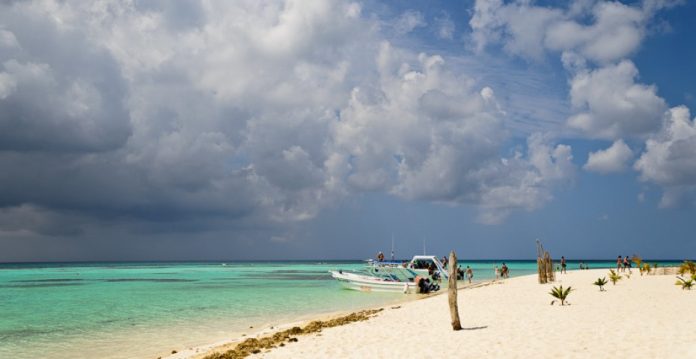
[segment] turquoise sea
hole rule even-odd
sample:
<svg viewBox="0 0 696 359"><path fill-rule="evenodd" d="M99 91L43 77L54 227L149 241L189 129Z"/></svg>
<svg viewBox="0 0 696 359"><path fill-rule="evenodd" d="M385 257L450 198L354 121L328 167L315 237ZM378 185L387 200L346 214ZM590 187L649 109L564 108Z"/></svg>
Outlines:
<svg viewBox="0 0 696 359"><path fill-rule="evenodd" d="M46 263L0 264L0 358L154 358L178 350L232 338L264 327L306 319L321 314L353 310L399 302L414 296L383 293L364 293L342 289L328 274L329 269L361 269L365 264L360 261L297 261L293 262L163 263ZM514 276L536 273L536 261L463 261L459 264L472 267L477 282L493 278L493 266L506 262ZM590 267L614 267L613 261L591 261ZM577 262L570 261L570 269L577 269ZM661 261L662 265L678 263Z"/></svg>

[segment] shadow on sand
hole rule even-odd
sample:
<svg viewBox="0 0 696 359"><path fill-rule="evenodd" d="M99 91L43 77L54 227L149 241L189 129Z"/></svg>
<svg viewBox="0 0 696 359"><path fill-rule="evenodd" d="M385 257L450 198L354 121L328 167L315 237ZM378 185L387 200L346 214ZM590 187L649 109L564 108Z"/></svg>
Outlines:
<svg viewBox="0 0 696 359"><path fill-rule="evenodd" d="M463 330L480 330L488 328L488 326L478 326L476 327L467 327L460 329Z"/></svg>

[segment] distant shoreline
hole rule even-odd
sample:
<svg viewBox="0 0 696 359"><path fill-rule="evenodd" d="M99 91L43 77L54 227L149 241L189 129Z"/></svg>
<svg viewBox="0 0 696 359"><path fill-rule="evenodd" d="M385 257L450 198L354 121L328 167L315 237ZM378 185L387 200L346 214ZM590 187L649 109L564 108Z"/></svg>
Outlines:
<svg viewBox="0 0 696 359"><path fill-rule="evenodd" d="M99 261L22 261L0 262L0 266L7 265L72 265L95 264L157 264L180 263L203 264L242 263L316 263L320 262L331 263L348 263L363 262L368 259L281 259L239 260L234 260L229 259L225 260L138 260L132 261L128 260L124 261L113 260ZM459 258L458 261L463 262L517 262L536 261L536 258L524 259L473 259ZM616 258L602 259L578 259L566 258L569 263L584 262L609 262L616 261ZM686 260L690 260L695 261L696 259L684 258L686 259L643 259L643 262L676 262L680 263ZM396 259L393 261L409 261L410 259ZM560 257L552 260L556 261L560 261Z"/></svg>

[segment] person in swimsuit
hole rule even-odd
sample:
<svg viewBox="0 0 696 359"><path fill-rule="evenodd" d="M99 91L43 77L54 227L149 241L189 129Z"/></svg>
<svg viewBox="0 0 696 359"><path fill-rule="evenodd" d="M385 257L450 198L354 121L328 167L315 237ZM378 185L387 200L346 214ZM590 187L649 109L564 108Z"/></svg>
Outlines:
<svg viewBox="0 0 696 359"><path fill-rule="evenodd" d="M502 263L501 270L501 277L504 278L508 278L509 276L509 270L505 263Z"/></svg>
<svg viewBox="0 0 696 359"><path fill-rule="evenodd" d="M631 261L628 256L625 256L623 262L625 270L627 268L630 274L631 272Z"/></svg>
<svg viewBox="0 0 696 359"><path fill-rule="evenodd" d="M494 268L495 279L498 280L500 276L500 271L497 265Z"/></svg>
<svg viewBox="0 0 696 359"><path fill-rule="evenodd" d="M467 268L465 272L466 273L466 277L469 283L471 283L473 276L473 271L468 265Z"/></svg>
<svg viewBox="0 0 696 359"><path fill-rule="evenodd" d="M622 270L622 260L621 256L618 256L616 264L617 264L617 272L621 272Z"/></svg>
<svg viewBox="0 0 696 359"><path fill-rule="evenodd" d="M563 255L561 258L561 273L567 273L566 269L567 265L566 261Z"/></svg>

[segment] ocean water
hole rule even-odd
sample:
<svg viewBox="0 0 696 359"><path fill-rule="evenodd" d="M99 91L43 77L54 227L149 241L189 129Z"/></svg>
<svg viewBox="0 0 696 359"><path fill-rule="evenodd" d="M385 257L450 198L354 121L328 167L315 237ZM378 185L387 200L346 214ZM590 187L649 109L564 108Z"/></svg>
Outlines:
<svg viewBox="0 0 696 359"><path fill-rule="evenodd" d="M178 350L239 336L267 326L293 322L321 314L353 310L399 302L414 296L386 293L365 293L342 289L328 274L331 269L357 270L365 266L361 261L338 262L301 261L297 262L166 263L98 263L0 264L0 358L154 358ZM506 262L514 276L536 273L536 261L464 261L459 264L472 267L476 282L493 278L493 266ZM615 263L607 261L588 262L592 268L613 267ZM577 269L577 262L569 262L569 269Z"/></svg>

